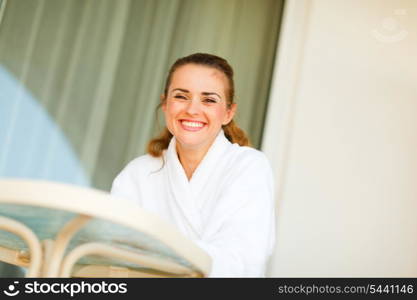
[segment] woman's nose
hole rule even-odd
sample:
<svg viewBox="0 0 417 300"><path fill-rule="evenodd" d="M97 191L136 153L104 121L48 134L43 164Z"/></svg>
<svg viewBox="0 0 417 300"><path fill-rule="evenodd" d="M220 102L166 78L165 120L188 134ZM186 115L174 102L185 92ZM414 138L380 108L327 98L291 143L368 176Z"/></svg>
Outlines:
<svg viewBox="0 0 417 300"><path fill-rule="evenodd" d="M186 109L187 113L191 114L189 115L194 115L199 113L201 109L200 107L200 103L199 99L194 99L194 98L189 101L187 106Z"/></svg>

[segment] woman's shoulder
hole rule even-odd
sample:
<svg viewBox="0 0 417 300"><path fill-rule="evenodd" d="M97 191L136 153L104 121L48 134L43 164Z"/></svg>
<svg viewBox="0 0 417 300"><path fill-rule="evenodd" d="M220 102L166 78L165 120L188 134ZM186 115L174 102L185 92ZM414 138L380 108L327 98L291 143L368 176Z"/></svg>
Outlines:
<svg viewBox="0 0 417 300"><path fill-rule="evenodd" d="M269 168L270 164L268 159L266 155L261 151L251 147L247 146L240 146L236 144L233 144L234 148L234 154L236 163L245 165L249 164L257 166L264 166Z"/></svg>
<svg viewBox="0 0 417 300"><path fill-rule="evenodd" d="M162 164L162 158L160 157L154 157L148 154L147 154L137 157L136 158L129 162L123 170L123 172L133 173L134 174L138 174L144 172L146 173L155 171L161 168Z"/></svg>
<svg viewBox="0 0 417 300"><path fill-rule="evenodd" d="M230 159L226 168L226 176L224 176L224 182L222 186L223 190L222 194L226 196L222 200L226 206L230 205L233 209L254 201L264 201L269 202L273 201L274 181L274 176L271 166L267 157L262 151L246 146L239 146L234 144L233 154L231 154ZM240 197L234 197L237 193ZM247 200L248 196L251 200ZM257 196L253 197L255 193ZM260 200L257 198L263 198Z"/></svg>
<svg viewBox="0 0 417 300"><path fill-rule="evenodd" d="M229 172L229 178L233 178L233 181L238 180L238 181L247 178L253 181L253 177L266 178L273 178L273 174L271 165L266 155L261 151L251 147L245 146L240 146L236 144L233 144L233 148L229 151L229 155L227 155L225 169L228 174Z"/></svg>

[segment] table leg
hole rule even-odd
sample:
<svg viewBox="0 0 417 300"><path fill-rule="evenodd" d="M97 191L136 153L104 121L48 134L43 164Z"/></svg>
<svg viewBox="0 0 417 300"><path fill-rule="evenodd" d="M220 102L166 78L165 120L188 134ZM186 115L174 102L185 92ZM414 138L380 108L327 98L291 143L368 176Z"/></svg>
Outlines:
<svg viewBox="0 0 417 300"><path fill-rule="evenodd" d="M24 250L20 250L11 249L0 246L0 261L3 262L14 265L19 266L26 268L29 267L30 263L30 259L29 252Z"/></svg>
<svg viewBox="0 0 417 300"><path fill-rule="evenodd" d="M65 251L71 239L91 218L91 217L84 215L79 215L66 224L59 232L54 242L51 250L48 264L44 272L44 277L58 277L60 268Z"/></svg>
<svg viewBox="0 0 417 300"><path fill-rule="evenodd" d="M53 250L54 245L54 241L50 239L48 239L42 241L43 255L43 262L41 272L41 276L44 277L45 277L47 271L49 266Z"/></svg>
<svg viewBox="0 0 417 300"><path fill-rule="evenodd" d="M28 270L25 277L39 277L41 269L42 261L42 250L41 245L38 239L31 229L22 223L16 221L12 219L0 216L0 230L4 230L12 233L18 236L24 240L27 244L30 252L30 261Z"/></svg>

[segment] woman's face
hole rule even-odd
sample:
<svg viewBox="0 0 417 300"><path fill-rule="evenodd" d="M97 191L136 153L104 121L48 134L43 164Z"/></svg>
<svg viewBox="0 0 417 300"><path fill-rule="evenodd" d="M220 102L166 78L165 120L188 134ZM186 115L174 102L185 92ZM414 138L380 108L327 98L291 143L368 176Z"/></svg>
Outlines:
<svg viewBox="0 0 417 300"><path fill-rule="evenodd" d="M165 101L162 106L168 130L175 136L179 147L198 150L207 150L215 139L220 130L222 125L229 123L233 117L236 109L236 104L232 104L228 109L227 102L226 92L228 88L228 81L225 75L220 71L214 68L193 64L188 64L178 68L172 75L170 86L168 88Z"/></svg>

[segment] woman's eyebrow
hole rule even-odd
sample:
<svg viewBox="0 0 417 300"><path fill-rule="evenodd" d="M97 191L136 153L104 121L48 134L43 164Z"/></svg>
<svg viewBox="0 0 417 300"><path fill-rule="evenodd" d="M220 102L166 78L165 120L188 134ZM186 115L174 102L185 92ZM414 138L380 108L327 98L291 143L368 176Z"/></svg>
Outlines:
<svg viewBox="0 0 417 300"><path fill-rule="evenodd" d="M189 93L189 90L184 89L180 88L176 88L171 91L173 92L177 90L185 93Z"/></svg>
<svg viewBox="0 0 417 300"><path fill-rule="evenodd" d="M219 97L221 99L222 99L219 94L212 92L202 92L201 94L206 96L215 95Z"/></svg>

